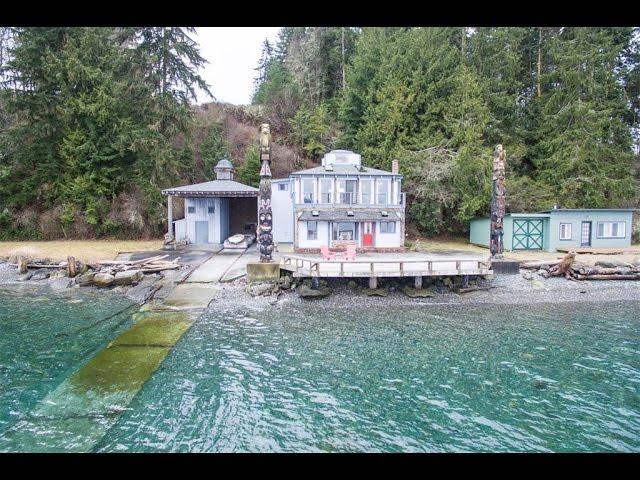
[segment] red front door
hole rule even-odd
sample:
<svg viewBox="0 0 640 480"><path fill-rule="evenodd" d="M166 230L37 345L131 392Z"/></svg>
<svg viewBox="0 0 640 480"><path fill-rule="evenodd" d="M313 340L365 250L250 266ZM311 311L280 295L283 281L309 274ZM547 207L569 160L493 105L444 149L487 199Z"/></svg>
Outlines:
<svg viewBox="0 0 640 480"><path fill-rule="evenodd" d="M363 246L365 247L369 247L373 246L373 226L372 222L365 222L364 225L363 242Z"/></svg>

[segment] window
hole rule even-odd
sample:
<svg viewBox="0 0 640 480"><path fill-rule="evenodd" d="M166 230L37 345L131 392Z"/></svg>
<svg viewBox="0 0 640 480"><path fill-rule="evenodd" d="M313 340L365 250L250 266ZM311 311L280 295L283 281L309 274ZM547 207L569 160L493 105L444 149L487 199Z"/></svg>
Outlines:
<svg viewBox="0 0 640 480"><path fill-rule="evenodd" d="M288 185L284 183L279 183L278 186L278 190L280 191L284 191L288 190Z"/></svg>
<svg viewBox="0 0 640 480"><path fill-rule="evenodd" d="M389 180L387 179L377 179L377 204L387 204L388 200Z"/></svg>
<svg viewBox="0 0 640 480"><path fill-rule="evenodd" d="M320 179L320 203L332 203L332 194L333 180L329 178Z"/></svg>
<svg viewBox="0 0 640 480"><path fill-rule="evenodd" d="M195 213L195 206L188 206L188 213L191 214Z"/></svg>
<svg viewBox="0 0 640 480"><path fill-rule="evenodd" d="M317 240L317 221L308 221L307 224L307 240Z"/></svg>
<svg viewBox="0 0 640 480"><path fill-rule="evenodd" d="M215 207L213 206L208 206L208 213L211 214L215 212Z"/></svg>
<svg viewBox="0 0 640 480"><path fill-rule="evenodd" d="M396 222L380 222L380 233L395 233L396 229Z"/></svg>
<svg viewBox="0 0 640 480"><path fill-rule="evenodd" d="M372 204L373 202L371 182L371 180L367 179L365 180L361 180L362 203L363 204L367 205L368 204Z"/></svg>
<svg viewBox="0 0 640 480"><path fill-rule="evenodd" d="M356 185L357 187L357 180L337 180L338 193L339 197L338 196L339 203L346 204L355 204L357 200L356 194L357 192Z"/></svg>
<svg viewBox="0 0 640 480"><path fill-rule="evenodd" d="M355 222L337 222L332 224L332 236L333 240L357 240L357 226Z"/></svg>
<svg viewBox="0 0 640 480"><path fill-rule="evenodd" d="M571 240L572 238L572 224L570 223L560 223L559 228L559 239L562 240Z"/></svg>
<svg viewBox="0 0 640 480"><path fill-rule="evenodd" d="M314 203L314 179L302 179L302 183L303 203Z"/></svg>
<svg viewBox="0 0 640 480"><path fill-rule="evenodd" d="M597 227L597 238L625 238L626 234L626 222L598 222Z"/></svg>

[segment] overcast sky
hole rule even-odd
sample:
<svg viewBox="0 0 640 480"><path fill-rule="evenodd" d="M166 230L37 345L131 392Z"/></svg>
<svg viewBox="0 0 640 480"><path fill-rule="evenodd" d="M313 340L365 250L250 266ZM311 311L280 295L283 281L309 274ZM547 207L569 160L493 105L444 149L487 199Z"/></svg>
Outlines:
<svg viewBox="0 0 640 480"><path fill-rule="evenodd" d="M262 43L266 37L273 43L276 38L279 27L198 27L195 40L199 42L201 55L209 62L200 73L208 84L217 101L238 104L249 104L253 88L253 82L257 73L254 69L257 65L261 53ZM199 95L198 103L210 101L206 95Z"/></svg>

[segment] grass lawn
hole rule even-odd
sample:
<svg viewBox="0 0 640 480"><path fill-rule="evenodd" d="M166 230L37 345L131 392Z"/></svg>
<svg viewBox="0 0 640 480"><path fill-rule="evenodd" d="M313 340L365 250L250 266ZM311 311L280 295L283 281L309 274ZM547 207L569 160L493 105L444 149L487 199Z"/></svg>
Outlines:
<svg viewBox="0 0 640 480"><path fill-rule="evenodd" d="M0 242L0 258L10 258L20 254L32 258L42 259L46 258L56 261L66 260L68 256L73 256L78 260L89 263L101 260L111 260L120 252L127 252L157 250L161 248L163 244L162 240L141 241L137 240L56 240L54 241L14 241Z"/></svg>

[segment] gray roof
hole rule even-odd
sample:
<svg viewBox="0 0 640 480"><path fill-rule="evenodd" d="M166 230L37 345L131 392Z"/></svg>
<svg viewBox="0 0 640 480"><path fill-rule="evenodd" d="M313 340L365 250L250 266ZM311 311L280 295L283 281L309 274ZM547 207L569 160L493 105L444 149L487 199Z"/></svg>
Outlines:
<svg viewBox="0 0 640 480"><path fill-rule="evenodd" d="M328 170L323 166L316 167L291 173L291 175L319 175L323 174L330 175L372 175L395 176L402 176L399 174L393 174L392 172L366 167L362 167L362 171L353 165L342 164L333 164L333 170Z"/></svg>
<svg viewBox="0 0 640 480"><path fill-rule="evenodd" d="M341 221L345 222L356 221L396 221L400 219L400 215L395 210L386 210L387 216L382 215L383 210L363 209L357 210L353 209L353 216L347 216L347 210L318 211L318 215L314 216L311 211L304 211L298 219L302 221Z"/></svg>
<svg viewBox="0 0 640 480"><path fill-rule="evenodd" d="M166 189L161 192L165 195L186 196L258 196L259 189L231 180L214 180L212 181Z"/></svg>

